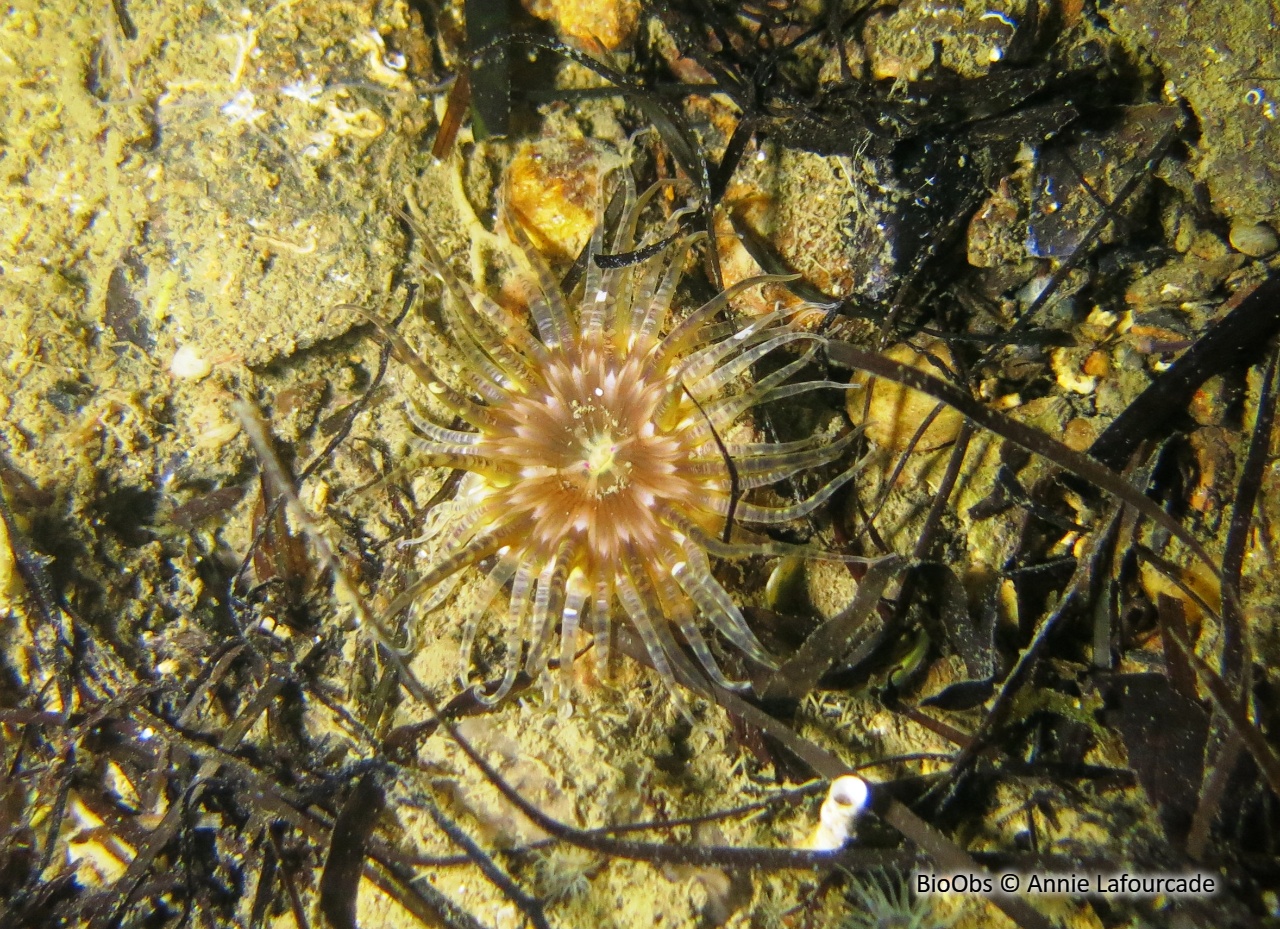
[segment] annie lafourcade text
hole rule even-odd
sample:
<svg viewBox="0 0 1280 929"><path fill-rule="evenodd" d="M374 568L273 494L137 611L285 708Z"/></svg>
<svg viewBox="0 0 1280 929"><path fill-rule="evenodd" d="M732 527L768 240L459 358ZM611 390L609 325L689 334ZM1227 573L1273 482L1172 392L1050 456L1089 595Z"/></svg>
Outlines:
<svg viewBox="0 0 1280 929"><path fill-rule="evenodd" d="M1112 875L1062 874L1021 874L1013 872L994 874L971 874L961 873L946 875L920 872L915 875L914 887L917 894L954 893L967 894L1014 893L1071 895L1088 894L1131 896L1175 895L1210 896L1218 889L1219 881L1215 876L1199 874L1179 875L1136 875L1125 873Z"/></svg>

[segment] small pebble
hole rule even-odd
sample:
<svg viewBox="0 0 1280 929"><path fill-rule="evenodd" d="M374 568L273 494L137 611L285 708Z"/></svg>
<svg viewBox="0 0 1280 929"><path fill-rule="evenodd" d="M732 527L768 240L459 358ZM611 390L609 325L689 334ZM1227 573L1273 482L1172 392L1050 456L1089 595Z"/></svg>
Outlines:
<svg viewBox="0 0 1280 929"><path fill-rule="evenodd" d="M1078 359L1078 353L1068 349L1053 349L1050 354L1050 364L1056 376L1056 381L1063 389L1083 395L1091 394L1097 389L1098 377L1082 373L1078 365L1084 359Z"/></svg>
<svg viewBox="0 0 1280 929"><path fill-rule="evenodd" d="M1093 377L1106 377L1111 371L1110 357L1106 352L1099 350L1093 350L1085 359L1082 365L1083 374Z"/></svg>
<svg viewBox="0 0 1280 929"><path fill-rule="evenodd" d="M1259 258L1269 255L1276 251L1280 244L1276 231L1267 224L1236 221L1232 224L1229 234L1230 244L1235 250L1250 257Z"/></svg>
<svg viewBox="0 0 1280 929"><path fill-rule="evenodd" d="M1088 449L1096 437L1097 430L1092 426L1088 420L1080 418L1073 418L1064 427L1062 439L1064 443L1073 450L1082 452Z"/></svg>
<svg viewBox="0 0 1280 929"><path fill-rule="evenodd" d="M553 22L558 32L592 49L602 47L607 50L615 50L630 43L635 37L642 7L638 0L521 0L525 9L535 17Z"/></svg>
<svg viewBox="0 0 1280 929"><path fill-rule="evenodd" d="M572 260L588 241L596 223L596 212L604 163L599 149L587 140L572 139L565 141L542 140L521 145L506 170L505 185L507 200L513 213L540 251L558 261Z"/></svg>
<svg viewBox="0 0 1280 929"><path fill-rule="evenodd" d="M190 345L183 345L177 350L172 359L169 368L171 374L176 378L197 380L202 379L212 371L212 363L200 356L196 350Z"/></svg>
<svg viewBox="0 0 1280 929"><path fill-rule="evenodd" d="M874 379L866 422L868 436L879 447L899 451L908 447L918 426L938 405L938 401L927 394L907 388L887 379ZM935 450L954 441L964 421L963 415L953 408L944 404L914 447L914 452L921 453ZM883 351L884 357L937 377L942 374L930 359L905 343L899 343ZM852 390L847 393L846 410L854 426L864 423L865 390ZM951 366L954 361L945 343L939 340L930 340L920 346L944 365ZM865 385L869 379L860 374L853 377L853 383Z"/></svg>

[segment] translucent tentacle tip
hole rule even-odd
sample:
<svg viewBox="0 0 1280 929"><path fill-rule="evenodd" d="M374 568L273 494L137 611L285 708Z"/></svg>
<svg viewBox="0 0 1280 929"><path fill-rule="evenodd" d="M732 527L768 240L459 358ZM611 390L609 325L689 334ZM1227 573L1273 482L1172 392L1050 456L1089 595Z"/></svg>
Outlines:
<svg viewBox="0 0 1280 929"><path fill-rule="evenodd" d="M869 786L866 781L854 775L846 775L837 778L832 782L820 810L819 823L806 844L808 848L817 851L833 851L842 848L854 835L857 821L868 807L870 798Z"/></svg>

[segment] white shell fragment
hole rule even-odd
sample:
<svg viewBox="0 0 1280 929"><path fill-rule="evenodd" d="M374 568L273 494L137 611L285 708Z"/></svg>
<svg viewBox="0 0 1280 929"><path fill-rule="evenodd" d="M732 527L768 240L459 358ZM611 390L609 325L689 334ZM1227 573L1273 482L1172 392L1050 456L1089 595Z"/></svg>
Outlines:
<svg viewBox="0 0 1280 929"><path fill-rule="evenodd" d="M175 353L169 365L170 372L175 378L198 380L207 376L212 371L212 364L204 358L191 345L182 345Z"/></svg>
<svg viewBox="0 0 1280 929"><path fill-rule="evenodd" d="M1238 220L1232 223L1229 234L1229 241L1233 248L1245 255L1257 258L1265 257L1280 248L1280 236L1266 223L1254 223Z"/></svg>
<svg viewBox="0 0 1280 929"><path fill-rule="evenodd" d="M856 823L868 806L870 796L867 782L854 775L846 775L835 779L831 784L820 810L819 823L808 843L809 848L818 851L833 851L842 848L853 836Z"/></svg>

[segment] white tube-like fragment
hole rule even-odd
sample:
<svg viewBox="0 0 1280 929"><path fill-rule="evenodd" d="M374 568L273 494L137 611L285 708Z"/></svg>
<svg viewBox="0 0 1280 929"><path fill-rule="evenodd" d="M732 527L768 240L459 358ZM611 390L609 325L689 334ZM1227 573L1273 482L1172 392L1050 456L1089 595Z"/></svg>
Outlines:
<svg viewBox="0 0 1280 929"><path fill-rule="evenodd" d="M842 848L853 836L857 821L866 809L870 798L868 784L862 779L854 775L847 775L834 779L820 810L819 824L807 843L809 848L818 851L833 851Z"/></svg>

